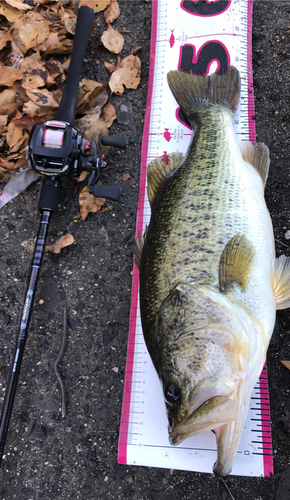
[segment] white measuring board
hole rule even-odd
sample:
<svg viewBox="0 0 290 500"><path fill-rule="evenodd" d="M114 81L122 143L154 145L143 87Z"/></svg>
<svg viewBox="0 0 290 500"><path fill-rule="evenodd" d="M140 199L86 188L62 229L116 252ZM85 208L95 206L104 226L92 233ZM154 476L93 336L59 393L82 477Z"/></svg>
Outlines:
<svg viewBox="0 0 290 500"><path fill-rule="evenodd" d="M150 70L147 105L143 136L140 187L136 234L143 232L150 219L150 209L146 189L146 169L149 162L156 157L169 155L174 151L186 152L192 132L184 120L167 84L166 75L172 68L204 74L225 70L231 63L239 69L241 76L241 99L234 123L238 140L255 140L254 102L251 59L252 13L252 0L152 0L152 25ZM161 385L150 358L143 338L139 307L139 273L134 265L133 276L131 310L123 404L120 430L118 459L120 463L204 472L211 473L216 459L216 441L213 433L209 432L188 438L177 446L171 446L168 439L168 426L165 405ZM232 475L257 476L268 476L273 472L273 468L267 371L265 366L254 390L242 438L232 471Z"/></svg>

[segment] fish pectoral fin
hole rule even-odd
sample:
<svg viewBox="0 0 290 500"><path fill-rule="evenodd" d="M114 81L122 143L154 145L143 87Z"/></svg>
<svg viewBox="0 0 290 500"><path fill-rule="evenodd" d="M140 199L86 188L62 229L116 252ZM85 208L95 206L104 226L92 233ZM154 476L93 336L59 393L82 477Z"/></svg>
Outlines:
<svg viewBox="0 0 290 500"><path fill-rule="evenodd" d="M156 159L151 161L147 167L147 179L148 183L147 192L149 201L151 206L160 187L163 183L166 178L176 169L180 166L184 159L181 153L176 152L168 156L169 160L167 164L163 161L162 157Z"/></svg>
<svg viewBox="0 0 290 500"><path fill-rule="evenodd" d="M139 234L135 241L134 248L134 252L135 262L138 269L140 270L141 260L142 252L144 244L147 234L148 230L148 226L146 224L145 230L143 236L140 235L140 231Z"/></svg>
<svg viewBox="0 0 290 500"><path fill-rule="evenodd" d="M261 177L263 182L263 186L265 187L268 176L270 160L269 155L269 150L267 146L263 143L257 143L253 144L247 141L240 144L240 147L243 159L248 163L250 163L257 171Z"/></svg>
<svg viewBox="0 0 290 500"><path fill-rule="evenodd" d="M234 285L238 285L243 290L245 289L249 281L255 256L255 250L252 244L245 235L236 234L227 244L221 256L219 267L219 283L221 292L228 292Z"/></svg>
<svg viewBox="0 0 290 500"><path fill-rule="evenodd" d="M276 306L277 310L285 309L290 307L290 258L283 255L276 259L273 267L272 274L271 284L273 293L275 298Z"/></svg>

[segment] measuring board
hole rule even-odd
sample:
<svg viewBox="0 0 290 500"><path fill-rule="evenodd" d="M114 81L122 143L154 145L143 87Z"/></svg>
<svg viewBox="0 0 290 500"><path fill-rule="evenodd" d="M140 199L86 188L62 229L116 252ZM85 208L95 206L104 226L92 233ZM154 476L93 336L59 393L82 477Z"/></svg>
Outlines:
<svg viewBox="0 0 290 500"><path fill-rule="evenodd" d="M240 103L234 119L235 132L239 141L255 141L254 102L251 58L252 16L252 0L153 0L150 71L147 106L145 118L142 151L139 200L136 234L143 233L150 220L150 210L146 187L146 166L152 159L178 151L185 154L193 132L185 120L167 84L166 74L173 69L202 74L224 71L231 64L239 69L241 76L241 94ZM152 363L143 338L139 307L139 272L134 264L130 322L122 414L120 430L118 457L120 463L204 472L211 472L216 458L216 441L213 433L209 432L188 438L177 446L171 446L168 437L168 425L164 399L161 384ZM240 445L232 470L232 475L257 476L269 476L273 471L267 370L265 366L251 398L249 411Z"/></svg>

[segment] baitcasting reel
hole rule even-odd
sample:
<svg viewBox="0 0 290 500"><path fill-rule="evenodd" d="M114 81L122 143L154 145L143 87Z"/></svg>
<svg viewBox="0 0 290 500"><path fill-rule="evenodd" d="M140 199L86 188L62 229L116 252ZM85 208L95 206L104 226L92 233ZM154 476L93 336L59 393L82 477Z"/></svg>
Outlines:
<svg viewBox="0 0 290 500"><path fill-rule="evenodd" d="M53 178L68 174L76 177L80 175L83 170L92 172L89 181L90 191L94 196L108 198L117 201L120 196L120 186L105 186L98 183L102 166L106 166L103 162L103 145L109 146L113 146L124 149L128 146L128 137L117 137L103 136L99 138L99 154L97 149L96 142L92 141L93 154L86 154L90 149L91 144L81 134L78 130L67 122L58 120L52 120L36 124L32 130L27 148L26 157L32 169L37 173Z"/></svg>

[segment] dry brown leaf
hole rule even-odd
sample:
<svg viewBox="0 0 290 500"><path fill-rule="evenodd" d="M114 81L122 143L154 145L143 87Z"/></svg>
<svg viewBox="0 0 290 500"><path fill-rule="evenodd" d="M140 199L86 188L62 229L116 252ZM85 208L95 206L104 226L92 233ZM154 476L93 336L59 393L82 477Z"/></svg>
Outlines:
<svg viewBox="0 0 290 500"><path fill-rule="evenodd" d="M101 107L97 107L96 109L89 113L85 115L81 118L76 120L75 122L75 126L80 130L82 134L84 134L91 124L100 118L101 112Z"/></svg>
<svg viewBox="0 0 290 500"><path fill-rule="evenodd" d="M120 9L118 4L116 0L111 0L109 7L108 7L104 13L104 17L105 21L107 24L111 23L119 17L120 13Z"/></svg>
<svg viewBox="0 0 290 500"><path fill-rule="evenodd" d="M124 68L119 68L112 74L109 83L110 88L113 93L120 95L124 93L124 87L136 89L140 82L140 77L138 77L138 69L136 68L131 70Z"/></svg>
<svg viewBox="0 0 290 500"><path fill-rule="evenodd" d="M30 100L23 105L23 112L28 115L32 117L35 116L45 116L49 115L54 108L53 108L49 106L38 106L34 101Z"/></svg>
<svg viewBox="0 0 290 500"><path fill-rule="evenodd" d="M90 92L86 93L82 99L77 105L77 114L82 114L87 113L93 110L97 107L102 107L106 103L108 98L107 85L99 84L99 86Z"/></svg>
<svg viewBox="0 0 290 500"><path fill-rule="evenodd" d="M16 162L16 167L17 169L22 168L26 168L28 166L28 162L26 158L26 155L25 150L22 154L22 155ZM25 148L26 150L26 145ZM27 137L29 137L28 135Z"/></svg>
<svg viewBox="0 0 290 500"><path fill-rule="evenodd" d="M6 126L8 117L7 115L0 115L0 126L1 128Z"/></svg>
<svg viewBox="0 0 290 500"><path fill-rule="evenodd" d="M93 80L83 78L81 81L81 86L84 91L84 92L88 92L92 91L96 88L104 84L102 84Z"/></svg>
<svg viewBox="0 0 290 500"><path fill-rule="evenodd" d="M41 60L39 51L35 52L30 56L25 57L20 63L19 65L19 69L21 70L23 74L29 73L30 74L40 74L41 77L40 71L46 71L45 68L44 64ZM36 70L39 72L35 73L32 72Z"/></svg>
<svg viewBox="0 0 290 500"><path fill-rule="evenodd" d="M281 359L282 364L290 370L290 361L282 361Z"/></svg>
<svg viewBox="0 0 290 500"><path fill-rule="evenodd" d="M68 57L63 63L63 65L62 63L63 69L64 71L68 71L70 63L71 57Z"/></svg>
<svg viewBox="0 0 290 500"><path fill-rule="evenodd" d="M21 84L23 88L28 89L41 87L45 85L45 82L41 76L35 74L33 75L26 74L24 79L23 79Z"/></svg>
<svg viewBox="0 0 290 500"><path fill-rule="evenodd" d="M59 104L58 103L55 99L52 93L46 89L26 89L26 92L28 96L36 105L41 106L56 108L57 108Z"/></svg>
<svg viewBox="0 0 290 500"><path fill-rule="evenodd" d="M11 35L15 43L24 55L25 55L29 48L39 47L47 40L50 35L50 31L48 22L44 20L42 14L33 12L25 15L20 18L13 26L11 31Z"/></svg>
<svg viewBox="0 0 290 500"><path fill-rule="evenodd" d="M29 116L24 115L26 116L22 116L19 118L14 118L10 121L17 127L21 127L26 129L30 131L34 125L40 121L44 121L45 119L45 115L33 116Z"/></svg>
<svg viewBox="0 0 290 500"><path fill-rule="evenodd" d="M3 183L7 183L13 176L14 175L13 172L4 169L0 167L0 182Z"/></svg>
<svg viewBox="0 0 290 500"><path fill-rule="evenodd" d="M111 0L81 0L79 6L79 7L82 5L88 5L93 8L93 9L95 13L99 12L103 10L109 5L110 1Z"/></svg>
<svg viewBox="0 0 290 500"><path fill-rule="evenodd" d="M103 205L105 201L105 198L97 198L89 192L89 186L85 186L82 190L79 195L79 199L80 211L83 222L84 221L89 213L92 212L94 213L99 211Z"/></svg>
<svg viewBox="0 0 290 500"><path fill-rule="evenodd" d="M105 123L108 128L109 128L117 117L116 111L113 105L109 102L108 103L103 109L102 112L102 116L101 116Z"/></svg>
<svg viewBox="0 0 290 500"><path fill-rule="evenodd" d="M29 136L25 131L22 136L13 147L9 150L11 153L18 152L19 148L24 147L22 146L27 146L28 142ZM23 166L23 161L22 161L23 159L26 166L27 164L27 160L26 162L25 154L22 154L21 158L18 159L16 163L16 168L18 168L21 166Z"/></svg>
<svg viewBox="0 0 290 500"><path fill-rule="evenodd" d="M75 240L73 236L69 233L66 233L66 234L62 236L58 239L51 245L47 245L45 248L47 252L48 251L52 253L59 254L62 248L63 248L72 244Z"/></svg>
<svg viewBox="0 0 290 500"><path fill-rule="evenodd" d="M117 66L111 63L104 61L104 64L107 69L112 73L117 70Z"/></svg>
<svg viewBox="0 0 290 500"><path fill-rule="evenodd" d="M60 62L60 61L53 59L51 59L45 62L45 66L49 73L49 76L47 81L47 85L49 86L53 83L57 83L58 85L64 82L66 77L65 76L63 66Z"/></svg>
<svg viewBox="0 0 290 500"><path fill-rule="evenodd" d="M8 104L4 104L0 105L0 115L6 115L10 118L11 116L15 114L15 112L19 106L19 104L15 103L6 103Z"/></svg>
<svg viewBox="0 0 290 500"><path fill-rule="evenodd" d="M9 148L11 148L22 138L24 131L22 128L18 127L17 127L12 123L10 122L8 126L6 138L6 141L9 146Z"/></svg>
<svg viewBox="0 0 290 500"><path fill-rule="evenodd" d="M64 8L62 4L64 2L60 1L56 1L58 2L52 2L52 4L50 6L50 11L56 15L61 21L64 21Z"/></svg>
<svg viewBox="0 0 290 500"><path fill-rule="evenodd" d="M75 19L75 20L77 19L77 15L75 14L73 10L69 9L64 9L63 14L63 18L64 20L69 19ZM66 2L69 3L69 2L70 1Z"/></svg>
<svg viewBox="0 0 290 500"><path fill-rule="evenodd" d="M119 66L122 68L129 69L131 70L136 69L137 71L136 77L137 76L138 78L141 74L141 62L139 57L134 55L135 54L130 53L127 57L123 58Z"/></svg>
<svg viewBox="0 0 290 500"><path fill-rule="evenodd" d="M17 169L16 164L15 162L10 160L6 158L5 159L0 157L0 167L2 167L9 170L13 170Z"/></svg>
<svg viewBox="0 0 290 500"><path fill-rule="evenodd" d="M44 55L50 55L65 54L69 54L72 52L73 44L73 40L67 39L65 38L64 40L60 41L54 45L53 45L47 49L44 53Z"/></svg>
<svg viewBox="0 0 290 500"><path fill-rule="evenodd" d="M44 43L41 44L37 47L39 52L43 52L47 50L52 46L56 45L57 44L65 38L65 36L61 36L61 38L57 32L50 32L49 36Z"/></svg>
<svg viewBox="0 0 290 500"><path fill-rule="evenodd" d="M80 175L78 177L74 177L72 178L78 182L76 183L79 183L85 180L89 173L90 172L82 171Z"/></svg>
<svg viewBox="0 0 290 500"><path fill-rule="evenodd" d="M108 129L104 121L100 118L99 119L93 122L88 128L85 132L85 136L90 142L94 139L97 144L99 136L108 135L109 133Z"/></svg>
<svg viewBox="0 0 290 500"><path fill-rule="evenodd" d="M0 107L2 104L9 103L15 103L16 93L14 90L10 89L6 89L0 93Z"/></svg>
<svg viewBox="0 0 290 500"><path fill-rule="evenodd" d="M65 19L64 22L66 28L69 33L74 35L75 33L76 23L76 19L71 19Z"/></svg>
<svg viewBox="0 0 290 500"><path fill-rule="evenodd" d="M125 181L129 180L131 177L132 176L128 173L124 173L122 177L122 180Z"/></svg>
<svg viewBox="0 0 290 500"><path fill-rule="evenodd" d="M10 6L20 10L28 10L32 9L32 7L28 5L23 3L23 1L19 0L5 0L5 3L10 5Z"/></svg>
<svg viewBox="0 0 290 500"><path fill-rule="evenodd" d="M20 80L22 78L22 74L21 70L13 68L14 67L8 66L2 66L0 70L0 86L6 86L8 87L13 85L13 84L16 80Z"/></svg>
<svg viewBox="0 0 290 500"><path fill-rule="evenodd" d="M25 89L23 89L21 85L21 81L18 80L17 82L16 80L11 88L16 94L15 102L17 103L20 108L25 102L26 102L29 100Z"/></svg>
<svg viewBox="0 0 290 500"><path fill-rule="evenodd" d="M37 6L39 6L45 4L52 4L57 2L60 0L34 0L34 4Z"/></svg>
<svg viewBox="0 0 290 500"><path fill-rule="evenodd" d="M9 22L13 23L20 19L22 15L22 12L18 9L11 6L1 1L0 4L0 15L3 15Z"/></svg>
<svg viewBox="0 0 290 500"><path fill-rule="evenodd" d="M12 38L9 32L4 30L0 30L0 50L2 50L8 42L12 40Z"/></svg>
<svg viewBox="0 0 290 500"><path fill-rule="evenodd" d="M108 27L106 31L104 31L101 37L101 41L106 48L110 51L114 53L119 53L122 49L124 45L124 38L118 31L113 29L111 25L108 25Z"/></svg>

